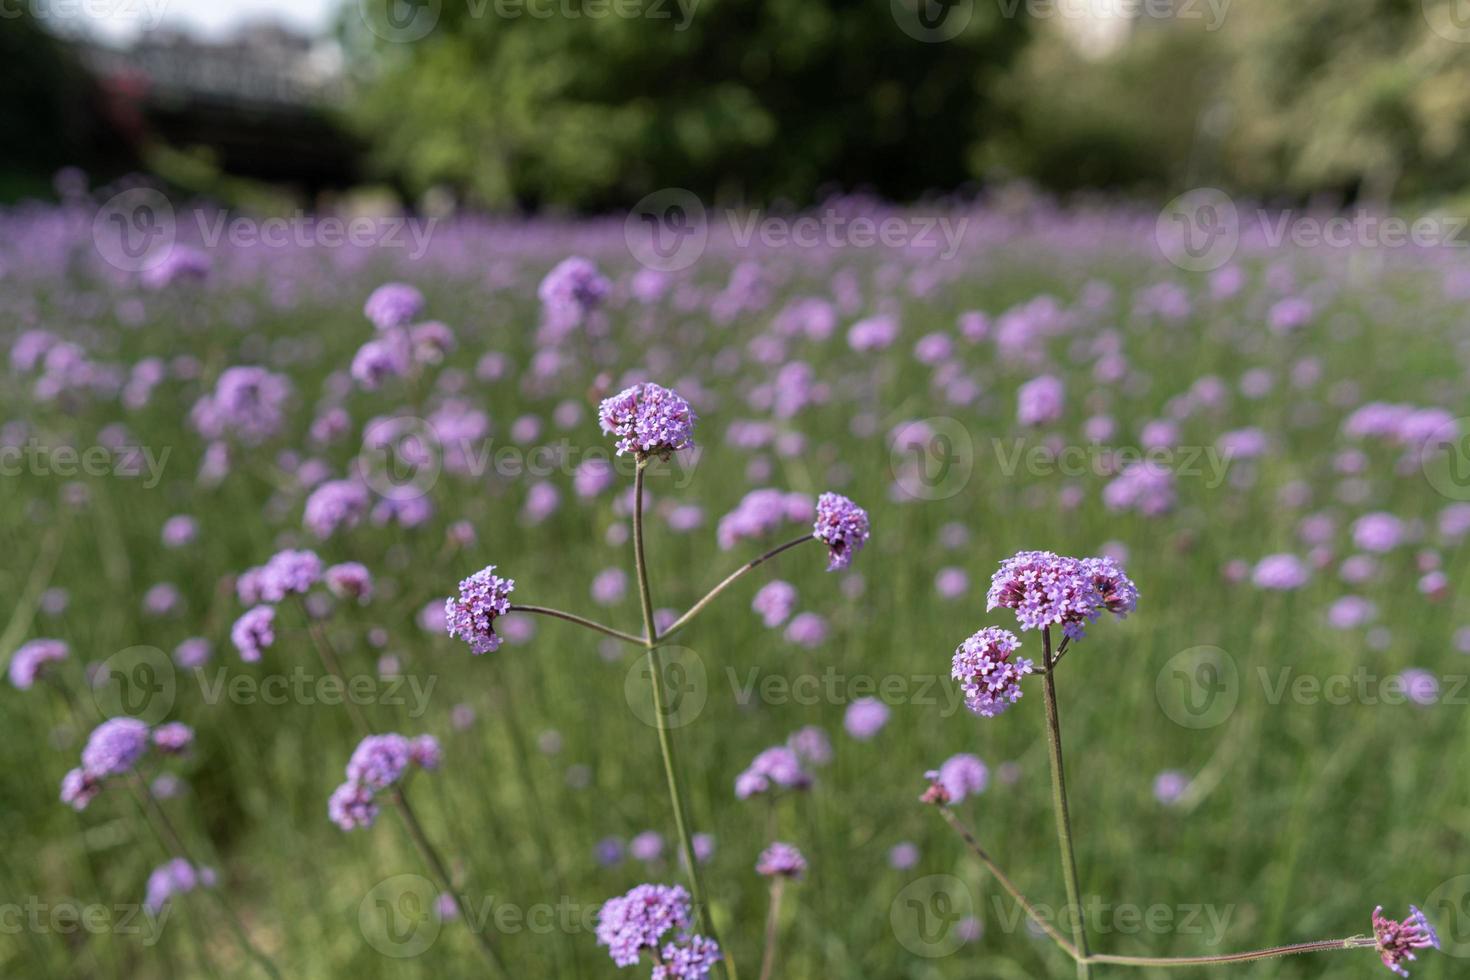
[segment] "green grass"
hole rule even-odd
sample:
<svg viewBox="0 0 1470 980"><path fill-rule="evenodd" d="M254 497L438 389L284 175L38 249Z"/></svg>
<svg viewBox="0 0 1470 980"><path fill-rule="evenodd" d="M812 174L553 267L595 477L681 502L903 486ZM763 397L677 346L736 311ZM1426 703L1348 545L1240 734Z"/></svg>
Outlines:
<svg viewBox="0 0 1470 980"><path fill-rule="evenodd" d="M1324 626L1325 606L1349 590L1329 571L1285 597L1222 582L1223 563L1301 547L1293 531L1302 512L1327 509L1338 518L1337 557L1352 551L1345 528L1358 513L1381 508L1429 523L1447 502L1421 475L1395 476L1396 452L1369 446L1368 500L1351 506L1334 499L1342 407L1327 392L1348 379L1371 397L1463 409L1463 312L1441 297L1437 276L1397 262L1367 279L1303 258L1299 280L1334 287L1305 334L1281 340L1263 328L1265 262L1253 261L1243 297L1213 305L1202 280L1117 252L1049 249L1027 241L964 259L972 264L922 300L896 288L904 334L890 352L857 356L840 342L791 352L814 363L833 396L794 420L808 442L801 456L774 459L769 484L816 494L834 483L872 512L873 540L854 565L866 588L850 597L814 548L800 548L736 586L679 639L706 668L705 707L676 734L695 827L718 840L703 876L743 978L757 976L767 894L752 865L771 836L798 844L812 863L808 881L787 891L778 976L862 980L1071 976L1071 963L1016 922L1012 906L939 818L918 803L923 772L956 752L976 752L993 770L990 790L958 812L1033 901L1056 908L1065 900L1051 814L1039 683L1010 714L988 722L956 710L948 657L970 631L1010 620L984 610L984 587L998 562L1023 547L1086 555L1120 541L1143 597L1134 617L1095 625L1058 677L1083 893L1109 904L1227 917L1224 931L1098 925L1093 948L1122 955L1192 955L1367 932L1373 905L1424 904L1452 943L1464 939L1455 908L1426 905L1436 887L1470 870L1466 695L1440 706L1271 702L1258 671L1327 675L1421 667L1450 678L1470 669L1449 639L1465 620L1464 549L1442 548L1452 594L1433 604L1415 591L1414 548L1393 552L1363 594L1377 602L1387 646ZM643 881L681 881L678 865L598 867L594 843L655 828L675 847L655 734L624 697L636 649L605 660L595 636L543 618L532 640L483 657L414 625L417 611L490 562L518 581L516 600L571 609L637 632L637 591L611 610L592 607L587 586L602 567L632 568L631 546L606 543L618 516L610 496L582 506L561 473L562 509L540 527L520 519L527 479L439 480L434 521L414 531L365 527L317 546L326 561L361 560L380 578L381 598L333 618L329 630L351 673L373 673L381 651L431 688L426 714L382 702L365 708L378 727L444 739L445 770L413 781L412 798L472 904L532 914L569 905L577 922L503 919L494 941L516 977L619 976L589 931L595 905ZM241 609L222 579L299 540L301 494L282 488L275 452L298 446L329 371L342 370L370 331L357 309L387 268L334 269L326 253L272 273L311 287L283 311L256 280L195 296L148 294L142 327L119 327L107 288L74 274L0 283L0 300L64 332L96 327L86 347L108 361L195 353L210 378L229 363L273 363L297 384L296 413L284 440L243 457L220 487L195 485L202 444L186 423L199 384L167 380L146 408L124 414L112 403L34 404L23 381L5 383L3 413L82 447L120 417L143 444L170 451L163 483L88 477L91 506L68 507L57 476L8 476L0 500L0 591L12 612L7 642L56 635L74 648L63 679L80 689L82 663L204 634L217 644L207 675L321 674L297 611L283 607L277 643L260 666L239 663L227 635ZM185 795L165 804L195 849L215 863L252 936L292 978L483 977L487 972L462 924L447 923L422 953L395 959L369 942L395 876L427 873L389 811L373 829L344 835L326 820L326 801L357 738L341 706L207 703L197 679L181 670L170 716L199 730ZM1248 488L1181 476L1178 508L1160 520L1107 512L1098 478L1002 472L991 441L1015 439L1014 390L1031 372L996 361L991 344L956 348L985 391L975 406L948 406L909 353L915 340L973 308L995 313L1045 290L1070 306L1090 279L1110 283L1115 300L1048 350L1069 388L1064 441L1094 409L1115 415L1124 445L1198 376L1266 367L1278 380L1270 396L1185 421L1181 443L1208 447L1225 430L1258 424L1278 443ZM778 301L723 327L694 312L612 310L611 332L542 392L470 380L465 394L492 414L498 447L515 417L533 411L577 447L604 446L591 414L595 376L653 364L659 381L701 383L700 458L686 489L653 477L648 554L656 607L682 609L760 546L718 551L712 525L748 491L748 453L725 447L722 434L770 371L748 361L722 375L715 355L764 329L785 297L826 291L830 271L775 258ZM56 801L84 737L57 696L6 689L0 732L0 893L9 902L135 904L161 852L124 791L112 788L78 816ZM0 929L0 975L20 977L252 976L212 903L198 893L176 901L159 940L42 925ZM484 259L408 273L461 342L450 364L466 371L490 348L524 368L534 351L535 283L557 254L504 250L516 285L488 290ZM887 434L899 421L951 416L973 440L974 469L960 492L937 501L896 500ZM1162 710L1155 681L1177 653L1203 644L1224 648L1239 666L1239 705L1220 726L1191 731ZM828 730L838 751L809 793L777 802L734 800L732 781L758 751L813 723ZM896 679L890 724L867 744L841 733L850 685L808 703L735 696L753 671L761 678ZM931 894L932 876L954 876L986 931L951 955L923 957L907 899ZM819 650L795 650L748 609L755 588L776 574L799 587L802 607L830 617L832 637ZM1383 969L1367 951L1219 969L1240 978L1373 977ZM1117 329L1137 385L1094 386L1075 342ZM1165 277L1195 296L1195 313L1176 324L1130 315L1134 292ZM170 621L142 617L142 592L164 580L182 589L188 612ZM349 397L355 419L417 411L408 390ZM1166 768L1200 777L1187 807L1161 807L1151 783ZM180 552L159 547L159 527L176 512L200 519L200 542ZM706 526L679 536L657 515L668 500L702 505ZM869 305L885 292L875 258L840 258L859 278ZM947 602L932 585L945 564L968 571L970 595ZM60 618L34 612L34 589L66 587L71 605ZM1326 380L1302 389L1284 377L1300 356L1320 358ZM583 422L562 434L548 420L561 399L584 403ZM444 544L447 524L471 521L480 541L461 553ZM1314 503L1296 512L1277 502L1288 480L1309 483ZM1416 978L1459 976L1459 959L1428 954ZM939 528L959 520L973 532L966 548L944 551ZM917 867L893 870L887 852L904 840L919 846ZM453 732L448 713L459 702L475 707L474 726ZM356 437L323 453L340 476ZM1080 507L1063 509L1057 495L1073 482L1086 490ZM722 285L727 267L713 258L701 281ZM609 251L603 268L626 278L629 263ZM567 785L572 765L591 773L585 789ZM550 756L537 743L554 730L563 744ZM370 627L387 630L384 651L366 642ZM1018 767L1013 786L995 777L1004 762Z"/></svg>

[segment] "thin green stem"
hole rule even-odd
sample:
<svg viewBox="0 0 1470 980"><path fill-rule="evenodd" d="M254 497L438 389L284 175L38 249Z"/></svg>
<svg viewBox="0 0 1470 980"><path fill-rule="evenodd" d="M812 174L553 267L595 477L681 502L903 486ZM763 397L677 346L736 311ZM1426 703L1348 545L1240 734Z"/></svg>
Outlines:
<svg viewBox="0 0 1470 980"><path fill-rule="evenodd" d="M298 605L306 619L308 633L324 667L342 686L344 694L343 703L356 726L364 736L374 734L375 730L361 709L351 697L348 679L332 644L319 625L310 615L303 601Z"/></svg>
<svg viewBox="0 0 1470 980"><path fill-rule="evenodd" d="M1066 792L1061 732L1057 704L1053 655L1049 626L1042 629L1044 678L1044 698L1050 756L1054 810L1064 878L1070 907L1072 911L1074 945L1080 956L1077 961L1077 980L1089 980L1091 974L1088 964L1090 959L1085 920L1082 908L1070 817Z"/></svg>
<svg viewBox="0 0 1470 980"><path fill-rule="evenodd" d="M735 570L658 636L659 641L665 641L686 626L716 598L732 584L746 574L759 566L783 553L808 541L817 540L813 535L807 534L772 549Z"/></svg>
<svg viewBox="0 0 1470 980"><path fill-rule="evenodd" d="M200 865L192 856L161 805L142 783L141 777L135 773L129 778L128 783L146 816L151 815L156 821L153 825L155 832L159 832L161 842L166 836L165 849L173 852L197 869ZM281 980L281 974L271 959L254 945L243 924L219 889L211 888L209 892L219 906L237 941L247 956L255 961L262 971L275 980Z"/></svg>
<svg viewBox="0 0 1470 980"><path fill-rule="evenodd" d="M522 612L552 617L579 625L636 646L647 646L643 638L604 625L577 615L552 608L534 605L517 605L510 606L510 612Z"/></svg>
<svg viewBox="0 0 1470 980"><path fill-rule="evenodd" d="M1081 959L1077 947L1063 936L1047 918L1041 915L981 846L972 834L949 809L941 805L936 807L939 813L959 835L997 881L1018 904L1032 921L1070 957L1075 961Z"/></svg>
<svg viewBox="0 0 1470 980"><path fill-rule="evenodd" d="M760 980L769 980L773 977L779 929L779 917L784 885L784 878L778 874L772 881L770 896L770 904L765 933L765 945L760 976Z"/></svg>
<svg viewBox="0 0 1470 980"><path fill-rule="evenodd" d="M1145 968L1177 968L1238 963L1295 955L1342 950L1370 948L1377 946L1374 937L1355 936L1337 940L1327 940L1280 946L1262 950L1210 956L1171 958L1160 958L1101 955L1090 956L1088 962Z"/></svg>
<svg viewBox="0 0 1470 980"><path fill-rule="evenodd" d="M404 789L400 785L392 790L394 804L403 824L423 859L431 868L439 880L441 891L450 895L459 911L460 918L476 939L492 969L499 976L508 980L509 975L498 953L486 934L482 923L470 918L462 896L455 887L447 866L430 840L409 803Z"/></svg>
<svg viewBox="0 0 1470 980"><path fill-rule="evenodd" d="M635 565L643 614L645 638L659 744L681 852L687 868L694 904L700 927L725 952L721 967L725 977L735 980L736 972L730 952L720 941L711 910L707 908L697 859L693 848L684 796L681 787L670 725L666 712L667 695L664 688L663 665L658 646L659 638L654 625L653 604L646 563L643 512L644 482L646 461L640 460L635 471L633 517Z"/></svg>

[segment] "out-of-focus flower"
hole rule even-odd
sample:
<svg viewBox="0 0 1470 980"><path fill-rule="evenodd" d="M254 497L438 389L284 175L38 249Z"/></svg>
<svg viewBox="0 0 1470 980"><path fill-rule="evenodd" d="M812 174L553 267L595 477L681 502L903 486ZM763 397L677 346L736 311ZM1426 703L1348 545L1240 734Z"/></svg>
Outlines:
<svg viewBox="0 0 1470 980"><path fill-rule="evenodd" d="M130 772L145 753L149 745L150 727L140 719L119 717L106 720L97 726L91 734L81 754L82 770L90 777L97 780Z"/></svg>
<svg viewBox="0 0 1470 980"><path fill-rule="evenodd" d="M425 309L425 301L421 292L413 286L401 283L391 282L378 287L369 297L364 306L364 313L377 329L384 331L406 326L414 321Z"/></svg>
<svg viewBox="0 0 1470 980"><path fill-rule="evenodd" d="M265 605L260 605L249 610L238 618L231 629L231 639L243 661L256 662L260 660L263 651L274 644L275 608Z"/></svg>
<svg viewBox="0 0 1470 980"><path fill-rule="evenodd" d="M890 710L886 704L875 698L860 698L849 705L844 717L844 728L851 737L860 741L866 741L876 736L887 723L890 716Z"/></svg>
<svg viewBox="0 0 1470 980"><path fill-rule="evenodd" d="M1017 418L1021 425L1031 427L1048 425L1060 419L1063 410L1065 389L1061 380L1051 375L1041 375L1025 383L1017 391Z"/></svg>
<svg viewBox="0 0 1470 980"><path fill-rule="evenodd" d="M931 791L925 798L927 802L948 803L958 803L970 796L982 794L988 783L988 769L982 760L972 754L958 754L949 758L937 769L925 773L925 778L931 782Z"/></svg>
<svg viewBox="0 0 1470 980"><path fill-rule="evenodd" d="M1311 574L1303 561L1296 556L1288 553L1280 553L1264 557L1256 565L1252 572L1252 582L1260 589L1274 591L1289 591L1298 589L1305 585Z"/></svg>
<svg viewBox="0 0 1470 980"><path fill-rule="evenodd" d="M795 607L798 597L796 588L789 583L781 580L773 580L765 585L757 592L752 601L752 609L760 615L765 626L769 628L778 627L790 617Z"/></svg>
<svg viewBox="0 0 1470 980"><path fill-rule="evenodd" d="M766 848L759 857L756 867L758 874L768 877L779 877L791 879L801 879L805 874L807 867L806 859L794 845L776 841Z"/></svg>
<svg viewBox="0 0 1470 980"><path fill-rule="evenodd" d="M13 686L20 690L29 690L48 668L48 665L60 662L69 656L69 646L62 641L53 639L37 639L25 643L13 655L8 668L8 675Z"/></svg>

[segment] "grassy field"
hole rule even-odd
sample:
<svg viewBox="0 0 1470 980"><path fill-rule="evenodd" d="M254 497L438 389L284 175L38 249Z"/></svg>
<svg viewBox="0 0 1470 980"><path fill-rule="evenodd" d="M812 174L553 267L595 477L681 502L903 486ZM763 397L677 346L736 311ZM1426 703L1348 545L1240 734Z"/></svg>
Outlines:
<svg viewBox="0 0 1470 980"><path fill-rule="evenodd" d="M753 863L771 839L795 843L811 863L806 881L785 890L777 977L838 980L1071 977L1074 966L1031 928L933 809L920 804L925 772L960 751L985 760L991 785L955 811L1038 905L1063 905L1039 680L1011 712L988 721L967 713L949 676L951 653L968 634L1015 618L984 603L996 565L1020 549L1118 555L1142 594L1135 615L1094 625L1057 674L1081 880L1097 951L1182 957L1369 932L1372 908L1425 907L1447 946L1420 959L1416 978L1461 976L1470 939L1470 777L1467 773L1466 549L1441 515L1470 496L1448 461L1379 435L1355 438L1343 425L1365 402L1403 403L1463 415L1470 350L1460 251L1242 247L1222 273L1181 269L1158 256L1151 214L976 208L954 256L919 247L748 245L716 234L699 262L647 292L618 222L441 225L417 261L400 248L214 247L209 280L149 289L99 258L88 204L0 215L0 342L13 351L31 329L76 345L87 371L11 365L0 395L0 445L11 447L0 502L0 658L39 636L70 645L51 682L4 693L0 765L0 974L10 977L240 977L258 974L210 894L179 895L160 920L138 912L149 871L169 854L126 785L111 787L79 814L58 801L58 787L96 721L120 710L195 727L193 752L162 767L182 784L161 806L261 948L292 978L486 977L468 924L435 916L427 868L392 814L348 834L327 821L327 802L359 737L349 710L334 701L299 605L282 604L274 646L250 665L231 646L235 575L291 545L371 568L378 592L369 605L342 604L321 621L376 728L441 738L444 767L412 782L414 806L513 977L620 975L592 934L598 905L640 883L683 881L640 653L540 616L507 626L507 644L482 658L422 620L464 577L491 563L517 583L514 600L566 609L638 632L625 471L612 491L583 500L566 464L532 476L519 465L609 449L595 422L598 399L644 377L678 389L698 410L697 453L650 477L649 570L656 608L681 610L766 544L717 545L716 524L754 487L846 494L870 511L873 537L848 573L828 574L818 546L800 547L737 584L680 636L681 727L674 732L695 830L715 840L702 872L720 932L743 977L758 976L768 892ZM489 413L493 464L427 481L434 514L417 527L363 525L318 541L302 528L306 475L350 476L370 418L427 416L452 397ZM458 340L444 364L365 392L346 373L373 329L361 312L371 290L390 279L414 284ZM207 446L189 413L226 367L260 364L289 378L293 393L280 431L252 446L234 444L222 479L200 479ZM732 784L758 752L813 724L829 734L834 754L806 793L738 801ZM536 285L570 254L593 259L614 286L598 313L559 343L546 339ZM1140 452L1148 423L1173 416L1178 428L1160 441L1176 500L1163 514L1107 507L1117 451ZM826 641L804 648L762 624L750 599L773 576L797 587L800 609L827 618ZM1365 950L1213 970L1244 978L1371 977L1384 968ZM1400 518L1403 540L1342 577L1357 518L1378 511ZM1017 423L1018 387L1044 373L1066 385L1061 417L1038 427ZM1261 590L1237 571L1277 552L1298 555L1313 571L1299 590ZM892 716L870 741L844 733L844 712L860 696L881 696ZM786 329L800 297L829 302L835 327L824 340ZM662 834L661 858L599 861L598 843ZM891 347L853 351L848 328L875 315L899 324ZM69 476L58 448L141 447ZM307 433L325 405L344 407L352 427L328 446ZM167 367L145 400L119 394L145 357ZM1439 679L1433 704L1404 698L1396 678L1415 668ZM1372 601L1370 621L1341 629L1328 610L1347 594ZM187 637L207 637L214 656L193 671L168 665ZM1254 427L1265 437L1260 455L1221 453L1223 434ZM594 603L593 578L612 566L629 574L621 599ZM198 520L194 542L165 548L162 527L176 514ZM1310 307L1300 327L1271 327L1287 297ZM173 609L148 611L144 596L162 582L178 589ZM559 506L537 522L534 484L559 490ZM768 423L779 439L753 448L740 423ZM1183 795L1161 801L1155 780L1181 772ZM959 596L935 587L943 568L968 576ZM466 544L448 531L463 520L478 538Z"/></svg>

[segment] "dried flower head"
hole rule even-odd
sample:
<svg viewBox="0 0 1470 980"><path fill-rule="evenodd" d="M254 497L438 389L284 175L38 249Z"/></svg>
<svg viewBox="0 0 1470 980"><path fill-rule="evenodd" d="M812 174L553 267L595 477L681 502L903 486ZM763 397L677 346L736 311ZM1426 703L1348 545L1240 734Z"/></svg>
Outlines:
<svg viewBox="0 0 1470 980"><path fill-rule="evenodd" d="M1414 906L1410 906L1410 915L1402 922L1384 917L1382 906L1374 909L1372 922L1378 951L1385 966L1402 977L1410 976L1403 964L1417 960L1414 950L1430 948L1441 949L1439 937L1422 912Z"/></svg>

